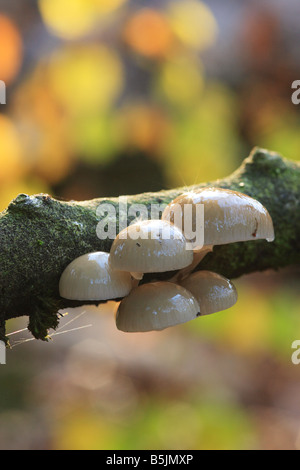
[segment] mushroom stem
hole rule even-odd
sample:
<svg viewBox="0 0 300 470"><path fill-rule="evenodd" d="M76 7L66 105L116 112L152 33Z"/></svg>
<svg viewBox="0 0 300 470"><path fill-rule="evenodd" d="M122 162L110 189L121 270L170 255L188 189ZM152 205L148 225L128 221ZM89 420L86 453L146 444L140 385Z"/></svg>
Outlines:
<svg viewBox="0 0 300 470"><path fill-rule="evenodd" d="M143 273L137 272L130 272L131 278L132 278L133 288L139 287L138 286L139 284L142 279L143 279L144 275Z"/></svg>
<svg viewBox="0 0 300 470"><path fill-rule="evenodd" d="M130 272L131 275L134 279L139 281L143 279L144 274L140 272Z"/></svg>
<svg viewBox="0 0 300 470"><path fill-rule="evenodd" d="M180 270L172 277L170 281L173 282L179 282L188 277L203 259L208 253L213 251L213 245L206 245L199 249L194 250L193 262L188 266L187 267Z"/></svg>

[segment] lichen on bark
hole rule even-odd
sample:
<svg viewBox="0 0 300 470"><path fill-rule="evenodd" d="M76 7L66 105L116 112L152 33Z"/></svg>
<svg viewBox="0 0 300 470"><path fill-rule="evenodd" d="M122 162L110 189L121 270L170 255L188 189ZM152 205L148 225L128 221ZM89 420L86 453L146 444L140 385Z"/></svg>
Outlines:
<svg viewBox="0 0 300 470"><path fill-rule="evenodd" d="M119 198L95 199L88 201L60 201L44 194L29 196L21 193L11 202L6 210L0 214L0 339L5 339L5 322L12 318L25 315L29 316L28 328L36 339L46 340L49 329L56 328L59 322L59 309L76 306L83 303L67 301L59 296L58 286L61 273L71 261L82 254L94 251L109 251L113 239L100 240L97 236L96 229L101 217L97 216L97 208L101 203L108 202L114 205L118 219ZM212 253L208 254L196 269L209 269L232 279L248 273L298 264L300 260L300 167L298 163L287 160L275 153L259 148L255 148L241 166L229 177L212 182L202 183L195 187L213 186L239 191L259 200L269 211L273 220L275 231L275 241L271 243L261 240L215 247ZM151 204L166 204L188 188L178 188L171 190L141 194L127 197L128 204L145 204L150 214ZM154 274L145 276L144 282L148 282L158 276Z"/></svg>

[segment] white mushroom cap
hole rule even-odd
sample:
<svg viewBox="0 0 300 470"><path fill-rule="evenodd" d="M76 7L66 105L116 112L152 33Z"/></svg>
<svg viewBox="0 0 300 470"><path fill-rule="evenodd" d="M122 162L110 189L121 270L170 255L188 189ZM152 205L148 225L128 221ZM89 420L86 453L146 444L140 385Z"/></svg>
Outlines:
<svg viewBox="0 0 300 470"><path fill-rule="evenodd" d="M167 221L157 220L145 220L128 226L127 228L121 231L113 242L110 253L110 263L113 268L133 272L138 279L137 273L142 273L161 272L177 270L187 266L193 262L193 251L186 249L186 240L182 232L175 226Z"/></svg>
<svg viewBox="0 0 300 470"><path fill-rule="evenodd" d="M65 269L60 279L59 286L60 297L72 300L95 301L114 299L118 298L122 298L128 294L133 287L133 281L130 273L116 270L113 270L109 264L109 254L105 252L96 252L83 255L72 261Z"/></svg>
<svg viewBox="0 0 300 470"><path fill-rule="evenodd" d="M192 294L183 287L169 282L160 281L141 285L131 291L131 293L120 302L116 315L116 325L119 330L127 332L143 332L155 330L161 330L179 324L195 319L200 315L200 310L198 302Z"/></svg>
<svg viewBox="0 0 300 470"><path fill-rule="evenodd" d="M230 308L237 302L237 290L231 281L216 273L208 271L197 271L179 283L192 293L199 303L201 311L201 315L206 315Z"/></svg>
<svg viewBox="0 0 300 470"><path fill-rule="evenodd" d="M236 242L260 239L274 240L274 230L271 217L266 208L258 201L244 194L226 189L209 187L184 193L176 198L167 206L162 215L162 220L168 220L175 223L174 216L175 212L180 206L184 210L184 204L204 204L204 245L219 245Z"/></svg>

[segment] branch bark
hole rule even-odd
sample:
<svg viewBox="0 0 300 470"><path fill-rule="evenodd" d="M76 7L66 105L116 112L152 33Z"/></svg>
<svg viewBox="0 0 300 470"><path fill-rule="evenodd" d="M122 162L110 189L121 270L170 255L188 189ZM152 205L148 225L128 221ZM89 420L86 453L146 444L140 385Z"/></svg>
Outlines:
<svg viewBox="0 0 300 470"><path fill-rule="evenodd" d="M56 328L59 322L59 309L77 306L84 303L68 301L59 297L58 286L60 276L65 267L75 258L85 253L95 251L109 251L112 239L101 240L97 237L96 228L99 221L95 210L101 203L108 202L116 208L118 222L119 198L97 199L82 202L70 201L59 201L45 194L30 196L21 194L9 204L8 208L0 214L0 339L5 340L5 322L12 318L25 315L29 316L28 328L36 339L46 340L49 328ZM232 279L248 273L298 264L300 260L300 164L289 161L277 154L260 148L255 148L237 171L227 178L197 185L197 187L214 186L240 191L260 201L269 211L273 219L275 231L275 241L271 243L261 240L215 247L213 252L206 256L198 269L209 269ZM178 188L174 190L128 196L128 204L145 204L149 212L151 204L166 204L188 188ZM159 276L155 274L145 276L143 283L158 278L167 278L168 272Z"/></svg>

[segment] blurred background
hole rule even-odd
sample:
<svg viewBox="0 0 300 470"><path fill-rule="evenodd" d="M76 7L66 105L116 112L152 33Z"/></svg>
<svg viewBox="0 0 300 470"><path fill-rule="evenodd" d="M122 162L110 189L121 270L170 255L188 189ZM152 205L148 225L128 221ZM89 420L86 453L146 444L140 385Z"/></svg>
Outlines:
<svg viewBox="0 0 300 470"><path fill-rule="evenodd" d="M0 79L6 83L6 105L0 105L0 212L19 194L45 192L59 198L83 200L95 197L125 195L210 181L230 175L256 145L276 151L293 160L300 160L300 108L291 103L291 83L300 78L299 25L300 4L297 0L229 1L167 0L0 0ZM0 366L0 449L300 449L300 367L291 362L292 342L300 338L299 267L275 272L258 273L235 280L240 299L234 308L163 332L146 334L125 334L116 330L113 315L115 304L64 311L60 326L49 343L32 340L26 331L27 317L10 321L7 326L13 348L7 354L7 366Z"/></svg>

